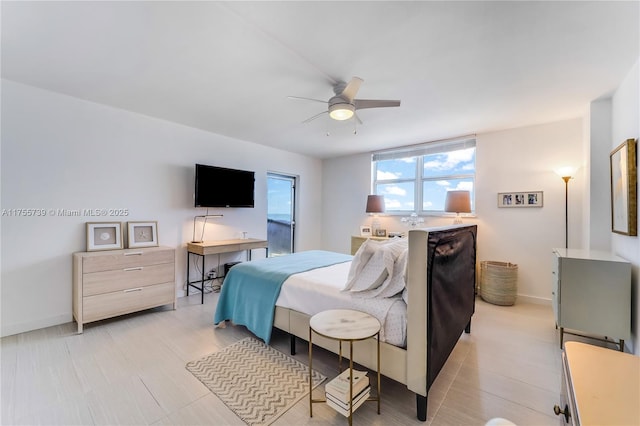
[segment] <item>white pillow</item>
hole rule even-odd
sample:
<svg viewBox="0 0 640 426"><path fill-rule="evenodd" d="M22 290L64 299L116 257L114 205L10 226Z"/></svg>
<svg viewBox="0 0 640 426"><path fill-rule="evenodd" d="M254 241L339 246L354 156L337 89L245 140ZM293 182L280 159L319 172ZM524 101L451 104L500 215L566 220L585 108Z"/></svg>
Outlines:
<svg viewBox="0 0 640 426"><path fill-rule="evenodd" d="M352 260L346 283L343 290L350 290L353 286L357 277L369 261L374 253L381 245L374 240L366 239L356 252Z"/></svg>
<svg viewBox="0 0 640 426"><path fill-rule="evenodd" d="M391 251L381 247L372 255L370 259L354 280L353 284L350 289L351 292L357 292L371 290L379 287L390 277L393 271L394 260Z"/></svg>
<svg viewBox="0 0 640 426"><path fill-rule="evenodd" d="M406 264L408 256L408 252L406 250L401 253L394 263L392 270L392 274L377 287L371 287L368 291L364 291L357 294L359 297L368 298L378 297L383 298L391 297L403 291L406 287L405 276Z"/></svg>
<svg viewBox="0 0 640 426"><path fill-rule="evenodd" d="M388 249L391 250L395 260L397 260L403 253L407 251L408 247L408 238L393 238L387 241L384 241L383 246Z"/></svg>

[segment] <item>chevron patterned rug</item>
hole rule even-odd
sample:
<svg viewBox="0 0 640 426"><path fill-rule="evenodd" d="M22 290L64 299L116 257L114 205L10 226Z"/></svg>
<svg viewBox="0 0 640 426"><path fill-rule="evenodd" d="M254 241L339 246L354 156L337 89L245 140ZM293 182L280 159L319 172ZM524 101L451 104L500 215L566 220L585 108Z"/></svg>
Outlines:
<svg viewBox="0 0 640 426"><path fill-rule="evenodd" d="M253 338L248 337L201 359L187 363L186 368L218 397L248 425L269 425L304 397L309 395L309 367ZM312 379L314 388L324 381L326 377L314 370Z"/></svg>

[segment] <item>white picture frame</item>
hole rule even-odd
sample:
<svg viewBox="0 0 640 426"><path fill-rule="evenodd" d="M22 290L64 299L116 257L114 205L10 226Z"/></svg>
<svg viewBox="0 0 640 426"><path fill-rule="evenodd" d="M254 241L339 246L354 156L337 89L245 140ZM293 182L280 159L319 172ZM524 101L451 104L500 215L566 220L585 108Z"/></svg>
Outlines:
<svg viewBox="0 0 640 426"><path fill-rule="evenodd" d="M498 207L503 208L543 207L543 191L526 191L524 192L506 192L498 193Z"/></svg>
<svg viewBox="0 0 640 426"><path fill-rule="evenodd" d="M158 245L157 221L133 221L131 222L127 222L127 232L128 248L154 247Z"/></svg>
<svg viewBox="0 0 640 426"><path fill-rule="evenodd" d="M372 236L372 231L370 226L361 226L360 229L360 236L364 236L368 237Z"/></svg>
<svg viewBox="0 0 640 426"><path fill-rule="evenodd" d="M121 222L86 222L86 231L87 251L114 250L123 248L122 233Z"/></svg>

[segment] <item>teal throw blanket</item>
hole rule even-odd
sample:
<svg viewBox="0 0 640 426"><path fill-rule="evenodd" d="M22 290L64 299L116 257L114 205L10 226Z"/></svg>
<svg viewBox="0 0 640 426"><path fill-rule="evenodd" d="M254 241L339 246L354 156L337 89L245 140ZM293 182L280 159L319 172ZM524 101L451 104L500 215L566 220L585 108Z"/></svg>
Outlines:
<svg viewBox="0 0 640 426"><path fill-rule="evenodd" d="M328 251L313 250L277 257L256 260L235 265L230 269L222 287L214 317L214 325L226 320L231 320L236 324L245 326L258 337L269 343L273 324L276 303L283 283L291 275L352 260L352 256Z"/></svg>

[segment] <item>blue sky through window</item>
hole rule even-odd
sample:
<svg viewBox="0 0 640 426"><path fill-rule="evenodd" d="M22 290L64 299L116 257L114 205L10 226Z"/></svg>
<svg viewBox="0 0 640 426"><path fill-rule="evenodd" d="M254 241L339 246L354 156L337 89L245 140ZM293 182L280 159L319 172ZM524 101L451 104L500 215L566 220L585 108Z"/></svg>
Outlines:
<svg viewBox="0 0 640 426"><path fill-rule="evenodd" d="M447 190L471 190L472 211L474 207L475 147L458 150L412 157L376 161L376 193L385 196L386 210L391 211L411 212L420 210L425 211L443 211L446 194ZM421 191L422 209L416 209L416 191Z"/></svg>

